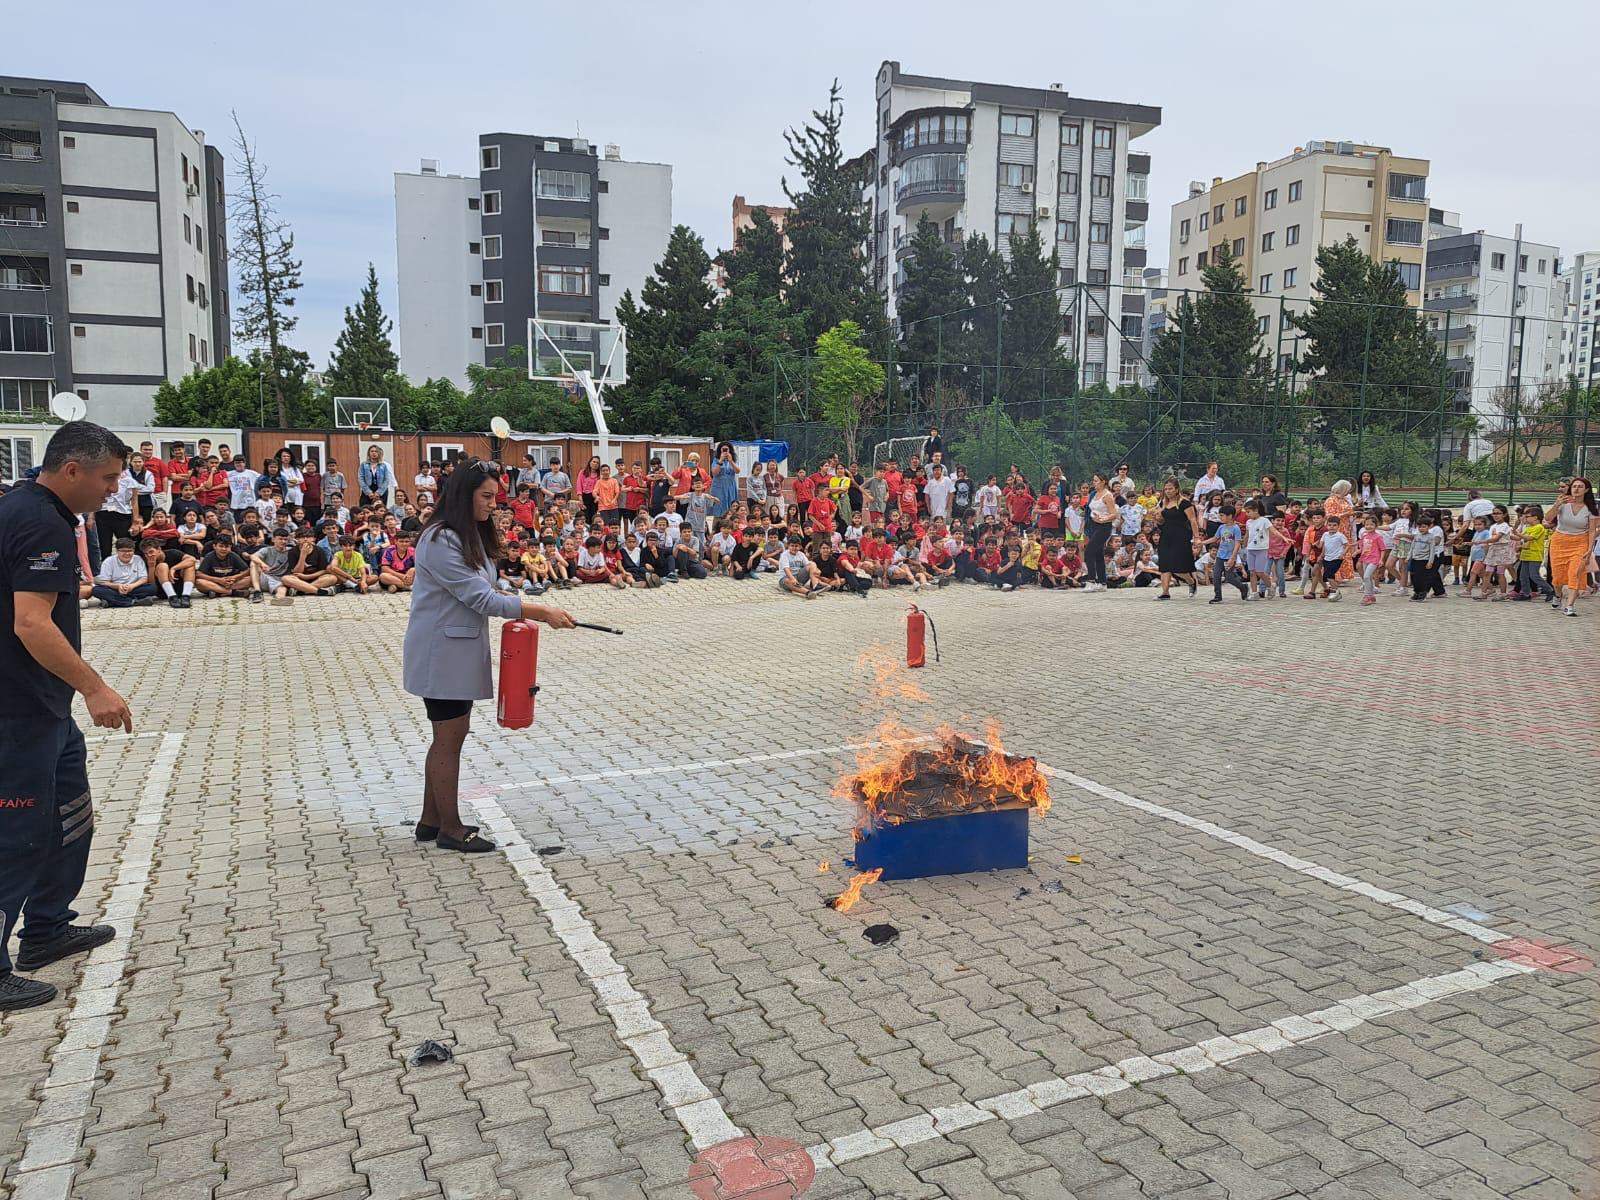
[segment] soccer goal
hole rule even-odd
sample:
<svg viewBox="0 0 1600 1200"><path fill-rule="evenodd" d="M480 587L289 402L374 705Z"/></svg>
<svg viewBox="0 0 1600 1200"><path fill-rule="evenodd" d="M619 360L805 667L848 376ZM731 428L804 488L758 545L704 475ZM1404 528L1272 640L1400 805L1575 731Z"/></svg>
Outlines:
<svg viewBox="0 0 1600 1200"><path fill-rule="evenodd" d="M920 454L926 435L918 435L911 437L900 437L876 443L873 449L872 467L892 459L903 466L912 456Z"/></svg>

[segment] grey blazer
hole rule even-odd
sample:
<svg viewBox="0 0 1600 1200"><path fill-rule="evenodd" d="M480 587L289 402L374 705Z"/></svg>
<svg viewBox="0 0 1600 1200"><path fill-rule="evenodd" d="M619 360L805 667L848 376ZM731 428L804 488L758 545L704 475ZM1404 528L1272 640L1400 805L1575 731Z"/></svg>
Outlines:
<svg viewBox="0 0 1600 1200"><path fill-rule="evenodd" d="M495 695L487 618L516 619L522 611L519 597L495 591L495 568L491 562L476 570L465 562L458 537L447 528L426 529L416 548L416 572L403 654L403 687L408 693L432 699L479 700Z"/></svg>

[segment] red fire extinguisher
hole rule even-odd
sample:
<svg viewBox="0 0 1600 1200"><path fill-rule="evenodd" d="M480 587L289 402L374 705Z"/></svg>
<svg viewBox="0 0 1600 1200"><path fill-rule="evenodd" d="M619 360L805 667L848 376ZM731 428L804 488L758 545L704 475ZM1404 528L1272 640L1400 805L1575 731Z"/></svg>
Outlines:
<svg viewBox="0 0 1600 1200"><path fill-rule="evenodd" d="M907 667L918 668L925 666L925 634L932 632L935 660L939 662L939 653L936 628L927 614L915 605L910 605L907 620Z"/></svg>
<svg viewBox="0 0 1600 1200"><path fill-rule="evenodd" d="M526 728L534 722L534 696L539 689L537 683L538 629L534 621L518 620L507 624L502 631L497 719L501 726L514 729Z"/></svg>

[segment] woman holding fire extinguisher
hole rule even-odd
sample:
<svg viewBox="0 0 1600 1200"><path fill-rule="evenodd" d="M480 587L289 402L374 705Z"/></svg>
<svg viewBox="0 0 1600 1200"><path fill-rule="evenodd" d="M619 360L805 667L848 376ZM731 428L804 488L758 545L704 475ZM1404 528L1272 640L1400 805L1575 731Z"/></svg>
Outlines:
<svg viewBox="0 0 1600 1200"><path fill-rule="evenodd" d="M458 805L460 759L474 701L494 695L488 618L539 620L555 629L573 628L573 618L563 609L495 590L495 565L502 551L500 534L492 518L502 473L499 463L473 459L454 470L445 482L433 516L418 540L415 559L416 574L404 647L403 687L422 698L433 733L426 757L422 812L414 833L419 842L435 840L441 848L472 854L495 850L495 844L461 822Z"/></svg>

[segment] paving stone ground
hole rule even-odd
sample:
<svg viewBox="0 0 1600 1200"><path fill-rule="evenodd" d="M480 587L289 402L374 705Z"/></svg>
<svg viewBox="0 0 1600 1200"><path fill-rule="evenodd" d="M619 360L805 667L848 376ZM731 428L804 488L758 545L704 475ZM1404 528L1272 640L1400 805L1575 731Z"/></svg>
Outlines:
<svg viewBox="0 0 1600 1200"><path fill-rule="evenodd" d="M142 736L90 743L99 827L82 911L97 916L119 882L142 891L136 922L88 964L43 972L65 992L53 1006L0 1019L0 1191L31 1198L688 1197L697 1152L612 1011L619 977L637 991L679 1055L740 1134L808 1148L1142 1056L1159 1055L1497 958L1485 943L1057 779L1053 811L1033 821L1029 870L876 885L845 915L822 906L847 877L851 814L829 788L887 713L918 729L1001 720L1010 749L1416 900L1573 953L1568 970L1535 970L1292 1045L944 1132L818 1170L808 1197L1420 1197L1600 1197L1600 970L1596 793L1600 604L1567 621L1540 605L1232 603L951 589L922 596L938 625L944 660L915 676L928 699L870 700L861 652L902 645L903 596L799 602L763 585L710 582L624 596L589 588L555 597L627 635L545 634L535 727L501 731L481 704L465 767L469 798L548 856L457 856L413 844L425 719L399 687L403 596L85 613L88 655L131 700ZM573 953L534 892L551 875L626 976ZM451 1064L407 1067L408 1052L430 1036L455 1047ZM141 809L162 808L147 879L138 870ZM900 939L875 948L862 927L896 924Z"/></svg>

